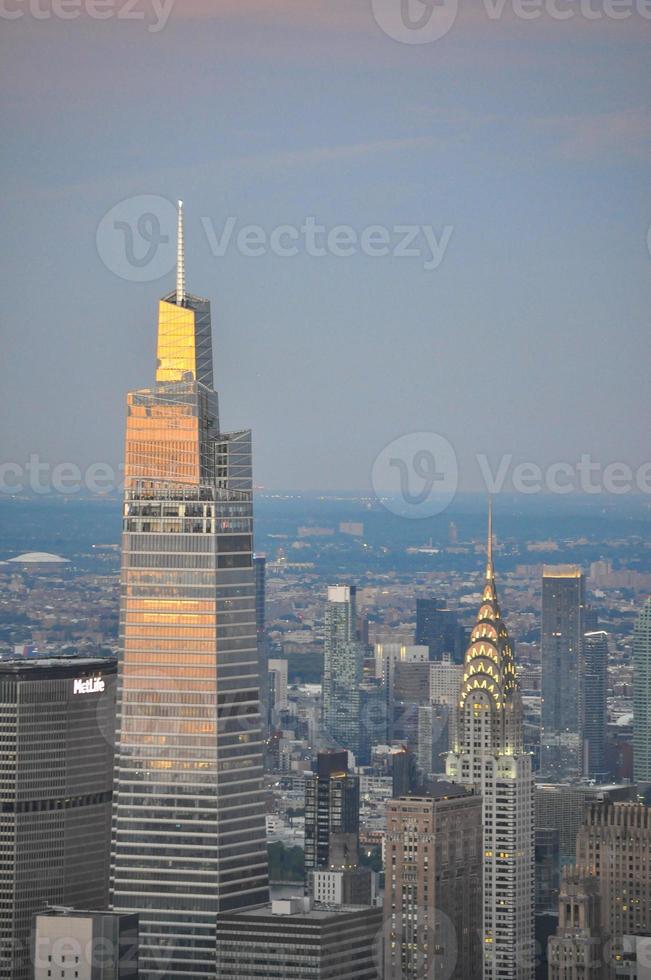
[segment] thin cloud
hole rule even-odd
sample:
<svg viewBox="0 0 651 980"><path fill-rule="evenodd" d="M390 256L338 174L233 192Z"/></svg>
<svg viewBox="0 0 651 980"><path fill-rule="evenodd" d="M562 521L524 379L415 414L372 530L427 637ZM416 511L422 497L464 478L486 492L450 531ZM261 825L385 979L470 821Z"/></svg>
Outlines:
<svg viewBox="0 0 651 980"><path fill-rule="evenodd" d="M234 20L254 17L259 21L272 22L284 22L296 26L325 27L346 30L358 27L362 29L372 22L370 4L365 0L183 0L183 4L177 4L174 15L183 18L193 19L197 18Z"/></svg>
<svg viewBox="0 0 651 980"><path fill-rule="evenodd" d="M587 160L618 158L651 158L651 111L640 108L630 108L596 115L582 115L560 116L535 119L531 121L532 128L556 136L555 152L565 159L582 161Z"/></svg>
<svg viewBox="0 0 651 980"><path fill-rule="evenodd" d="M554 16L554 7L540 0L539 8L527 17L518 14L519 9L512 0L459 0L458 16L447 38L465 34L468 40L479 35L484 41L507 39L516 35L524 40L551 40L561 43L565 40L583 38L590 40L598 37L618 43L651 34L651 18L640 16L632 0L628 16L623 19L608 17L604 8L603 16L584 16L576 6L568 5L569 18ZM215 20L251 20L297 27L329 28L341 31L360 31L377 36L379 28L373 17L371 0L183 0L174 7L173 17L192 19L199 18ZM519 52L511 52L515 58Z"/></svg>
<svg viewBox="0 0 651 980"><path fill-rule="evenodd" d="M246 166L267 169L285 169L289 167L298 167L316 165L341 160L353 159L364 156L431 147L433 140L429 137L411 137L373 141L327 147L319 147L282 151L276 153L246 156L229 161L225 161L225 165L239 167Z"/></svg>
<svg viewBox="0 0 651 980"><path fill-rule="evenodd" d="M335 162L430 148L434 141L429 137L397 138L348 144L289 149L211 160L194 166L166 168L151 168L146 175L150 186L160 186L171 180L178 186L187 186L195 180L208 176L212 178L220 172L225 176L233 175L283 172ZM115 185L115 174L106 174L101 177L49 187L30 182L26 184L21 178L12 189L12 194L22 199L58 200L67 198L71 193L78 194L105 190ZM123 175L120 180L120 187L123 195L142 193L142 171L137 167L131 176Z"/></svg>

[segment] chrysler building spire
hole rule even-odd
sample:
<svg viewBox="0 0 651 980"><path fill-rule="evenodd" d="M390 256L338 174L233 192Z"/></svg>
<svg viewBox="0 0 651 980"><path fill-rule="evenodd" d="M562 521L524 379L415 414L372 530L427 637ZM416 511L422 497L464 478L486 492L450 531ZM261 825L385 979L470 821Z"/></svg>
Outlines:
<svg viewBox="0 0 651 980"><path fill-rule="evenodd" d="M487 562L486 579L494 579L493 546L493 506L492 497L489 497L488 506L488 527L487 550Z"/></svg>
<svg viewBox="0 0 651 980"><path fill-rule="evenodd" d="M483 924L484 980L533 980L534 869L533 784L530 755L523 750L523 712L512 645L498 602L493 556L492 504L489 503L486 571L479 610L466 655L459 704L456 745L447 757L446 771L449 779L475 788L482 795L484 834L484 918Z"/></svg>

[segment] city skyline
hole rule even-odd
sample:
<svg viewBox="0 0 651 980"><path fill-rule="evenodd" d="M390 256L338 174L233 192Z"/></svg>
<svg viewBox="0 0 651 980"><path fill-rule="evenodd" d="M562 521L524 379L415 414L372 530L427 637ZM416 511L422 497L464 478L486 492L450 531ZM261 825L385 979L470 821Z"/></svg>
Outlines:
<svg viewBox="0 0 651 980"><path fill-rule="evenodd" d="M651 980L651 477L647 417L651 292L651 0L0 0L3 144L0 255L5 280L0 468L0 980L302 980Z"/></svg>

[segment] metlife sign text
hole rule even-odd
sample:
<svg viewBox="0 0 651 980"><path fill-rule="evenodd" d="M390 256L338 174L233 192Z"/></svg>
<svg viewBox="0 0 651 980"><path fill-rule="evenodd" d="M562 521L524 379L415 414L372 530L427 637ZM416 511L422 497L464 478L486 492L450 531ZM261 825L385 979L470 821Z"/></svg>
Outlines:
<svg viewBox="0 0 651 980"><path fill-rule="evenodd" d="M98 693L103 693L105 690L105 682L103 678L98 677L92 678L78 678L74 680L73 691L73 695L82 695Z"/></svg>

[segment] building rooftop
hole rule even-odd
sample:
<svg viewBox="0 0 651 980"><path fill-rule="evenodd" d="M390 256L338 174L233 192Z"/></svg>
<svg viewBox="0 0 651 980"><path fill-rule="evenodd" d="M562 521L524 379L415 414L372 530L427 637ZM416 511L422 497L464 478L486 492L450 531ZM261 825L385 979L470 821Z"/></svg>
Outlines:
<svg viewBox="0 0 651 980"><path fill-rule="evenodd" d="M438 780L428 785L426 789L400 797L400 801L411 802L430 802L433 800L441 800L459 798L472 795L472 791L462 785L442 780Z"/></svg>
<svg viewBox="0 0 651 980"><path fill-rule="evenodd" d="M583 573L581 566L565 564L553 565L545 564L543 567L543 578L572 578L577 579L581 577Z"/></svg>
<svg viewBox="0 0 651 980"><path fill-rule="evenodd" d="M50 905L44 909L40 910L35 913L36 917L48 916L53 917L74 917L85 918L99 916L107 916L117 918L137 918L137 913L101 909L99 910L84 910L62 906L54 906Z"/></svg>
<svg viewBox="0 0 651 980"><path fill-rule="evenodd" d="M113 657L83 658L65 658L46 657L42 658L18 658L14 660L0 660L0 676L9 675L16 677L23 675L35 680L38 676L52 677L56 674L61 677L74 677L80 674L86 674L100 671L104 673L115 673L117 669L117 659Z"/></svg>
<svg viewBox="0 0 651 980"><path fill-rule="evenodd" d="M323 923L334 919L347 917L353 913L372 912L381 913L381 909L371 906L330 906L322 904L310 909L305 909L301 900L289 900L269 903L256 907L221 913L219 917L224 918L230 917L280 920L292 918L315 923ZM280 910L279 906L287 906L287 911ZM275 912L274 908L279 908Z"/></svg>
<svg viewBox="0 0 651 980"><path fill-rule="evenodd" d="M69 560L60 556L49 553L41 552L28 552L7 560L8 562L26 564L62 564L69 563Z"/></svg>
<svg viewBox="0 0 651 980"><path fill-rule="evenodd" d="M560 793L564 791L579 790L593 792L601 792L621 790L625 789L630 790L634 787L632 783L600 783L577 780L576 781L556 782L535 782L535 790L541 789L547 791L554 791Z"/></svg>

